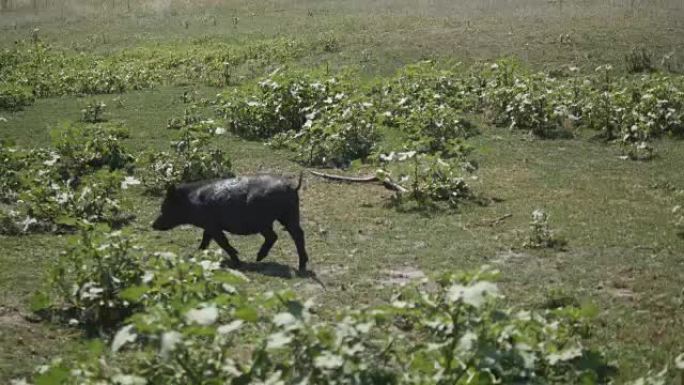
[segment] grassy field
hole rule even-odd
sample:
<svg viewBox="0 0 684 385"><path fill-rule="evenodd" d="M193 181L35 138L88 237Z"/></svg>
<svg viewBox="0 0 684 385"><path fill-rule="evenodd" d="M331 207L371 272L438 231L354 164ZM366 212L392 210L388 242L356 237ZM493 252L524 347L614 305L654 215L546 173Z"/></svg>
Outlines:
<svg viewBox="0 0 684 385"><path fill-rule="evenodd" d="M469 182L476 193L499 199L487 206L464 204L456 212L399 212L386 205L391 194L381 186L330 183L307 174L301 200L311 266L326 289L312 280L295 277L296 253L288 234L277 228L279 240L265 264L247 270L256 291L288 287L328 308L387 300L391 288L413 276L492 265L503 271L503 290L509 303L542 308L555 301L579 304L593 302L600 308L589 345L602 346L621 367L619 379L626 379L663 366L684 349L684 241L673 231L671 211L675 203L673 190L684 189L684 152L678 139L664 138L653 143L658 156L648 163L621 160L619 148L589 139L594 133L579 131L572 140L534 140L521 133L481 123L481 134L469 140L480 168ZM126 2L113 2L105 18L99 6L71 4L64 9L50 3L36 13L24 8L0 13L0 47L10 47L15 40L28 38L35 27L42 39L71 52L107 56L135 47L179 49L204 38L239 45L281 37L302 41L304 52L290 60L300 66L358 67L364 81L390 74L404 65L425 58L442 58L470 63L511 56L536 69L553 70L572 63L587 71L607 62L622 70L625 54L638 45L651 50L655 61L674 51L669 65L675 72L684 68L684 4L680 1L483 1L464 4L451 1L293 1L231 2L186 6L162 2L143 9L134 1L129 11ZM65 244L65 235L0 236L0 382L25 375L56 355L78 350L85 340L76 329L35 321L27 308L30 296L43 280L43 274ZM124 122L133 135L123 143L135 152L150 149L166 150L172 133L165 129L169 117L181 116L185 107L180 99L184 91L194 90L210 98L222 89L187 83L97 97L108 105L106 119ZM61 122L78 120L81 108L91 97L65 96L43 98L19 112L0 111L0 136L27 148L49 145L49 129ZM152 231L149 224L158 212L160 200L134 188L128 191L137 219L130 225L147 246L187 254L195 249L202 235L198 229L185 228L163 233ZM230 155L236 174L266 171L293 175L302 168L288 151L272 149L259 142L227 136L218 145ZM550 215L550 224L568 243L566 250L531 250L522 248L533 210L543 207ZM245 260L251 260L261 243L260 236L230 238ZM252 70L263 74L282 63L269 63Z"/></svg>

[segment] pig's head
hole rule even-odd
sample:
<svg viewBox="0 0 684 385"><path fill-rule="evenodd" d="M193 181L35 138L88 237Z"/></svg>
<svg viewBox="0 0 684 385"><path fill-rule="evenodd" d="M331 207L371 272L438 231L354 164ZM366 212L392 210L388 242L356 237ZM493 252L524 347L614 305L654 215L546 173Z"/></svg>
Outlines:
<svg viewBox="0 0 684 385"><path fill-rule="evenodd" d="M173 186L168 188L161 209L161 213L152 225L152 229L164 231L171 229L182 224L187 223L188 215L188 204L186 195Z"/></svg>

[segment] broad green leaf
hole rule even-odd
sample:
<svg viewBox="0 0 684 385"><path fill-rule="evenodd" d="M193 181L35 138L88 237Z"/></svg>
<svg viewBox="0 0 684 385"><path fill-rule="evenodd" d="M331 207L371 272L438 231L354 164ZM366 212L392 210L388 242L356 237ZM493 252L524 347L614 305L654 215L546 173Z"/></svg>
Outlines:
<svg viewBox="0 0 684 385"><path fill-rule="evenodd" d="M287 301L287 307L289 312L297 318L302 318L305 307L302 303L298 301L294 301L290 300L291 301Z"/></svg>
<svg viewBox="0 0 684 385"><path fill-rule="evenodd" d="M31 312L35 312L49 308L51 304L49 296L45 292L37 292L31 297L29 305Z"/></svg>
<svg viewBox="0 0 684 385"><path fill-rule="evenodd" d="M73 227L77 225L78 223L78 219L68 216L61 216L55 219L55 223L60 225Z"/></svg>
<svg viewBox="0 0 684 385"><path fill-rule="evenodd" d="M120 292L119 295L122 299L132 302L137 302L141 299L143 295L147 293L151 289L145 285L140 285L138 286L132 286L125 289Z"/></svg>
<svg viewBox="0 0 684 385"><path fill-rule="evenodd" d="M61 385L65 383L69 377L69 370L61 365L55 365L57 366L52 366L45 372L40 374L35 380L35 385Z"/></svg>
<svg viewBox="0 0 684 385"><path fill-rule="evenodd" d="M219 271L216 271L213 273L212 280L222 283L225 283L231 285L237 285L250 281L247 277L240 273L233 270L223 270Z"/></svg>
<svg viewBox="0 0 684 385"><path fill-rule="evenodd" d="M254 307L250 306L244 306L235 310L234 316L235 318L249 322L254 322L258 321L258 312Z"/></svg>
<svg viewBox="0 0 684 385"><path fill-rule="evenodd" d="M591 302L587 301L582 305L580 314L584 317L589 319L597 317L599 313L599 307L595 304Z"/></svg>

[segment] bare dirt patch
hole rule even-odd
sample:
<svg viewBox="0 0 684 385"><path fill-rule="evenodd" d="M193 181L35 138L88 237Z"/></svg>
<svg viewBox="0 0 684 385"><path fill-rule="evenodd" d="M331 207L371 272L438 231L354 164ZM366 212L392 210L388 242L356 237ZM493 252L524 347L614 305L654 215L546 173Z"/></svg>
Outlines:
<svg viewBox="0 0 684 385"><path fill-rule="evenodd" d="M426 277L425 273L421 270L414 267L409 266L406 266L395 269L383 271L387 277L381 280L382 283L390 285L401 285L409 283L409 282L418 280Z"/></svg>
<svg viewBox="0 0 684 385"><path fill-rule="evenodd" d="M508 250L497 254L496 258L491 261L492 264L520 263L529 257L529 254L517 252L513 250Z"/></svg>
<svg viewBox="0 0 684 385"><path fill-rule="evenodd" d="M0 307L0 330L20 327L24 327L29 328L31 323L28 319L17 310L15 309L4 307Z"/></svg>

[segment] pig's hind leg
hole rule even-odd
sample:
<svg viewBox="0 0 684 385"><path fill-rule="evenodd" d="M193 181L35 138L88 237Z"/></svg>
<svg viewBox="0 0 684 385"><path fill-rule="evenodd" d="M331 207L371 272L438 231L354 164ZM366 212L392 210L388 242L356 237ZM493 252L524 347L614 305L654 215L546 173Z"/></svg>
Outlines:
<svg viewBox="0 0 684 385"><path fill-rule="evenodd" d="M272 227L268 227L268 228L262 231L261 234L264 238L264 242L259 251L257 255L257 262L263 260L268 254L274 244L277 240L277 235L274 231Z"/></svg>
<svg viewBox="0 0 684 385"><path fill-rule="evenodd" d="M294 242L297 250L299 260L299 264L298 268L300 273L305 273L308 260L308 257L305 246L305 240L304 233L300 225L300 217L298 205L294 210L289 213L278 220L285 228L290 235Z"/></svg>
<svg viewBox="0 0 684 385"><path fill-rule="evenodd" d="M283 225L291 236L295 244L297 251L299 259L299 265L298 267L300 272L303 273L306 271L306 265L308 261L308 256L305 247L305 242L304 233L299 223L295 222L291 222Z"/></svg>

